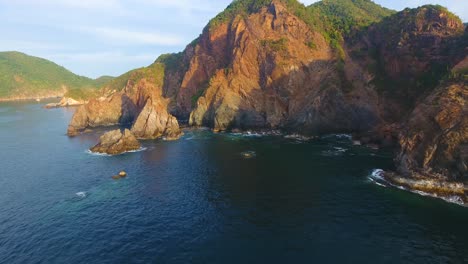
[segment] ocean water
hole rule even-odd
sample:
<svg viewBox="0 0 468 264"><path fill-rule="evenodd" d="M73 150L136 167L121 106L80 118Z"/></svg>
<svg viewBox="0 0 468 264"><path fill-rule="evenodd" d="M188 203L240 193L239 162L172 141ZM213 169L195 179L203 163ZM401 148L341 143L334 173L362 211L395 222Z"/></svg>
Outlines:
<svg viewBox="0 0 468 264"><path fill-rule="evenodd" d="M311 140L273 135L214 134L206 130L187 130L184 137L175 142L145 141L143 151L111 157L94 155L87 152L103 131L99 130L72 139L64 135L74 109L44 109L37 102L0 103L0 263L425 263L468 263L468 209L436 199L377 185L368 178L374 169L392 169L392 153L384 150L377 151L354 145L346 135L334 135ZM129 177L114 181L111 176L125 169Z"/></svg>

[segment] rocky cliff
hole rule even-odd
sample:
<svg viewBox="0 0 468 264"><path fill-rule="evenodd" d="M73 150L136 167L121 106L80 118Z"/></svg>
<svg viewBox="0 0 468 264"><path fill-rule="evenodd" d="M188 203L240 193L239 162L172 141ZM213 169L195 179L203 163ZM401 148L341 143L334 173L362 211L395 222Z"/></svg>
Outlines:
<svg viewBox="0 0 468 264"><path fill-rule="evenodd" d="M273 1L271 5L265 7L247 17L237 16L230 23L221 25L202 36L198 49L203 53L211 47L219 53L208 56L194 55L199 60L214 61L211 77L197 92L201 95L196 102L190 117L190 124L196 126L207 126L217 130L225 130L235 128L249 129L254 128L290 129L306 134L314 134L367 129L379 121L379 114L376 107L376 93L364 84L353 87L345 87L348 82L342 61L325 37L296 16L280 1ZM365 76L357 74L358 81L365 83Z"/></svg>
<svg viewBox="0 0 468 264"><path fill-rule="evenodd" d="M166 136L169 138L175 138L180 132L177 120L173 116L168 113L168 100L163 98L163 86L162 88L164 67L158 61L155 64L147 68L137 70L129 74L124 87L121 91L113 90L110 96L93 99L85 105L77 109L68 128L68 135L75 136L86 129L100 126L125 125L133 125L132 129L137 137L145 139L155 138L161 136ZM115 88L107 86L103 90ZM153 120L152 118L158 118L158 121ZM119 83L118 79L115 83Z"/></svg>
<svg viewBox="0 0 468 264"><path fill-rule="evenodd" d="M139 138L151 139L161 137L176 138L181 134L178 121L187 122L193 126L205 126L217 131L236 129L279 129L309 135L342 132L373 135L380 144L392 145L391 141L399 142L401 150L396 161L400 174L409 179L422 175L461 181L466 175L466 59L467 35L461 20L443 7L430 5L395 13L366 0L356 1L349 0L320 2L306 7L293 0L237 0L210 22L198 39L192 42L182 53L162 56L151 66L130 72L110 82L105 89L110 96L92 100L77 111L69 127L69 134L73 135L89 127L122 124L132 125L132 132Z"/></svg>

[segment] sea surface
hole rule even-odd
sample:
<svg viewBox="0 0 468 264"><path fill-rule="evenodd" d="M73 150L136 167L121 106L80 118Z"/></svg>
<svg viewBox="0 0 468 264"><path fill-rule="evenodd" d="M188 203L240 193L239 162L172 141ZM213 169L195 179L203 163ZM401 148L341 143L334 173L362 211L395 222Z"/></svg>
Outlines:
<svg viewBox="0 0 468 264"><path fill-rule="evenodd" d="M96 143L102 129L71 139L64 134L75 109L42 109L43 102L0 103L0 263L280 263L468 263L468 208L396 189L381 187L368 178L375 169L393 169L392 152L384 150L374 150L354 145L347 135L333 135L311 140L275 135L241 134L214 134L206 130L187 130L179 141L145 141L143 151L110 157L89 154L86 150ZM126 170L129 177L119 180L111 179L119 170Z"/></svg>

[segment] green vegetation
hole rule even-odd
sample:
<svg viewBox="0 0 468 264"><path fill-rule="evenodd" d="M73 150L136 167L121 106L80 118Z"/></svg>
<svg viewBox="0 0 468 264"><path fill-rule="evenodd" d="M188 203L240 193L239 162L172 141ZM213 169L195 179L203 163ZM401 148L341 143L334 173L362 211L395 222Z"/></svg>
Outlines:
<svg viewBox="0 0 468 264"><path fill-rule="evenodd" d="M310 41L306 43L305 42L306 46L307 46L312 49L317 49L317 45L312 41Z"/></svg>
<svg viewBox="0 0 468 264"><path fill-rule="evenodd" d="M449 80L453 80L468 81L468 67L464 68L462 68L450 71L450 72L447 78Z"/></svg>
<svg viewBox="0 0 468 264"><path fill-rule="evenodd" d="M354 30L369 26L371 24L380 21L385 17L396 12L385 8L376 4L369 0L323 0L307 7L296 0L278 0L284 3L288 10L307 24L311 29L322 34L330 45L335 49L339 58L344 59L345 55L342 45L343 41L343 35L348 34ZM212 30L224 23L231 21L237 16L245 17L250 14L257 12L263 7L268 6L273 0L234 0L225 10L210 21L207 27L208 30ZM314 43L310 43L309 48L315 48ZM280 45L274 48L281 48Z"/></svg>
<svg viewBox="0 0 468 264"><path fill-rule="evenodd" d="M46 96L50 94L59 94L65 90L76 89L93 89L97 88L95 80L88 78L76 75L64 68L54 63L47 60L35 57L29 56L25 54L17 52L0 52L0 98L5 98Z"/></svg>
<svg viewBox="0 0 468 264"><path fill-rule="evenodd" d="M407 34L405 34L408 29L411 30L411 26L423 25L426 27L422 30L428 30L435 25L432 23L427 23L429 20L430 22L434 21L434 17L438 17L442 13L446 14L447 17L452 20L461 25L462 23L461 19L444 7L439 5L425 5L418 8L411 9L407 8L393 16L388 17L381 22L378 29L387 32L390 34L400 34L403 30L403 38L407 40L410 36ZM459 32L462 33L463 29Z"/></svg>
<svg viewBox="0 0 468 264"><path fill-rule="evenodd" d="M461 25L461 20L442 6L436 5L427 5L413 9L408 8L396 14L383 19L372 31L361 33L369 35L366 37L371 40L375 34L379 34L380 42L385 44L388 49L392 49L402 42L412 43L411 48L411 53L414 60L419 60L426 61L430 59L426 56L434 56L426 50L420 48L421 44L421 39L419 39L420 31L426 31L438 30L439 24L435 22L442 12L450 19ZM446 62L434 60L427 71L411 78L402 78L398 80L387 75L384 65L387 63L381 55L378 49L374 49L362 54L354 53L355 56L362 58L368 57L372 58L374 62L368 65L368 70L376 76L373 81L379 93L384 93L388 96L410 107L414 105L415 100L418 96L429 92L439 85L441 80L452 79L463 79L465 74L458 72L450 72L449 66ZM451 53L461 51L466 47L466 42L458 45L447 46L444 42L440 45L445 45L440 50L440 54L444 56L450 56ZM462 41L463 30L451 32L451 38L460 37ZM396 50L389 50L395 54L398 54Z"/></svg>
<svg viewBox="0 0 468 264"><path fill-rule="evenodd" d="M348 34L355 30L361 29L368 26L373 23L381 21L385 17L392 15L395 11L387 9L369 0L323 0L312 5L308 8L313 12L319 14L322 21L333 30L339 32L332 32L336 36L331 35L331 39L336 39L338 34Z"/></svg>
<svg viewBox="0 0 468 264"><path fill-rule="evenodd" d="M164 84L164 79L167 72L186 71L187 67L184 63L183 58L183 52L179 53L169 54L164 54L157 58L157 60L150 66L137 69L128 72L112 80L105 85L104 89L112 91L113 90L120 91L125 88L129 81L136 82L142 79L145 79L157 86L162 87Z"/></svg>
<svg viewBox="0 0 468 264"><path fill-rule="evenodd" d="M108 76L102 76L96 79L95 80L95 85L98 87L100 87L114 79L116 77Z"/></svg>
<svg viewBox="0 0 468 264"><path fill-rule="evenodd" d="M195 107L200 97L202 97L205 93L208 88L213 85L213 77L199 85L202 88L196 92L191 98L191 103L193 108Z"/></svg>
<svg viewBox="0 0 468 264"><path fill-rule="evenodd" d="M198 92L191 97L191 101L192 107L195 107L200 97L203 96L204 93L206 89L202 89L198 91L196 91Z"/></svg>
<svg viewBox="0 0 468 264"><path fill-rule="evenodd" d="M287 49L288 39L284 38L281 38L277 40L272 40L268 39L266 40L262 40L261 43L262 46L275 52L287 52Z"/></svg>
<svg viewBox="0 0 468 264"><path fill-rule="evenodd" d="M165 71L165 65L162 63L156 62L149 66L137 69L128 72L112 80L102 87L106 90L111 91L115 90L120 91L124 89L129 81L133 82L137 82L142 79L146 79L156 85L162 87L164 81Z"/></svg>
<svg viewBox="0 0 468 264"><path fill-rule="evenodd" d="M85 101L99 96L99 91L101 90L94 88L72 88L74 89L70 89L63 95L66 97L72 98L76 100L85 100Z"/></svg>

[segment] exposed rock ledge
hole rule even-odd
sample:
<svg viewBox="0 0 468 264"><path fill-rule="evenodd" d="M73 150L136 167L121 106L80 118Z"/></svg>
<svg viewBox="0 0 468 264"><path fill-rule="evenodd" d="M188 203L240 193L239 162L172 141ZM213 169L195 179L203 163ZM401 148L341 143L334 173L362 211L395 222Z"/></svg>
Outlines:
<svg viewBox="0 0 468 264"><path fill-rule="evenodd" d="M92 152L112 155L116 155L131 151L137 150L141 148L140 144L130 130L125 129L123 133L118 129L106 133L100 137L99 143L97 145L90 149Z"/></svg>
<svg viewBox="0 0 468 264"><path fill-rule="evenodd" d="M389 183L395 186L403 187L410 190L423 192L437 197L444 198L458 197L460 200L456 201L466 204L468 203L468 185L462 182L452 181L448 181L442 177L438 178L430 177L432 178L425 177L422 175L416 173L409 177L402 177L390 172L386 172L381 176Z"/></svg>
<svg viewBox="0 0 468 264"><path fill-rule="evenodd" d="M49 103L43 107L49 109L54 108L67 107L84 105L85 103L86 105L87 101L80 100L76 100L72 98L63 97L58 103Z"/></svg>
<svg viewBox="0 0 468 264"><path fill-rule="evenodd" d="M67 134L70 136L75 136L88 128L91 128L103 126L109 126L121 124L127 124L133 122L133 121L137 113L136 105L125 95L119 94L115 94L107 98L92 99L86 104L79 107L75 113L68 128Z"/></svg>

